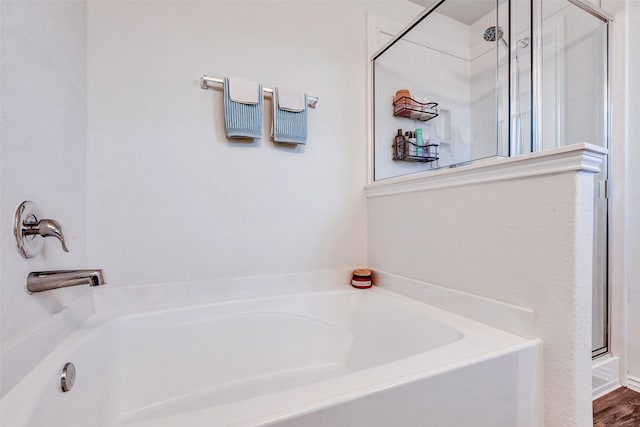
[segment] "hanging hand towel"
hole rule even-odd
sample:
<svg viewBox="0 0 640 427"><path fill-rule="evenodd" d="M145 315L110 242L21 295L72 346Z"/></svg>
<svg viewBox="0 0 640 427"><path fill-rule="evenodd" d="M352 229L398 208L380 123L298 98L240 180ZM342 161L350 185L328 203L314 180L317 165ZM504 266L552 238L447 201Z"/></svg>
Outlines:
<svg viewBox="0 0 640 427"><path fill-rule="evenodd" d="M278 104L281 109L292 112L300 112L305 110L306 102L306 95L303 93L285 88L280 87L278 90Z"/></svg>
<svg viewBox="0 0 640 427"><path fill-rule="evenodd" d="M282 90L282 98L279 92L279 88L275 87L273 95L273 115L272 134L274 141L279 142L295 144L305 144L307 137L307 94L298 94Z"/></svg>
<svg viewBox="0 0 640 427"><path fill-rule="evenodd" d="M232 78L233 79L225 78L223 87L224 99L225 132L228 138L260 138L262 134L263 108L264 97L263 96L263 86L257 83L245 80Z"/></svg>

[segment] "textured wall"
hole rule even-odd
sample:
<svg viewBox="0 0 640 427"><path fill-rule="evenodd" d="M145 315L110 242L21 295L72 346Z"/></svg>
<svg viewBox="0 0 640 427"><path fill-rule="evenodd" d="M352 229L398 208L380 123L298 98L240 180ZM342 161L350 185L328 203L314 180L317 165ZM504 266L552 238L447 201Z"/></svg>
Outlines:
<svg viewBox="0 0 640 427"><path fill-rule="evenodd" d="M536 335L544 340L545 394L545 426L584 426L590 423L591 369L591 271L593 174L571 172L532 178L370 198L368 202L368 242L370 267L532 309L536 311Z"/></svg>
<svg viewBox="0 0 640 427"><path fill-rule="evenodd" d="M3 348L37 325L47 321L53 313L59 312L67 302L89 290L75 289L28 296L24 289L26 275L29 271L86 267L85 198L86 88L86 4L80 1L48 2L2 1L1 6L1 79L0 176L1 202L0 223L2 231L0 244L2 253L0 259L1 341ZM64 253L55 239L46 242L44 251L33 259L24 259L19 255L11 228L15 209L25 199L37 201L44 216L58 220L63 226L70 253Z"/></svg>

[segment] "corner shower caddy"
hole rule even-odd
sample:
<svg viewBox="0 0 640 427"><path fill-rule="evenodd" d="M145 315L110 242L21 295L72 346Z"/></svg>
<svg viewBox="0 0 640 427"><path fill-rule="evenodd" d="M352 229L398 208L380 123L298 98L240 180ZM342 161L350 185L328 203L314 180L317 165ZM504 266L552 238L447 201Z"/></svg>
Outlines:
<svg viewBox="0 0 640 427"><path fill-rule="evenodd" d="M393 160L424 163L430 163L439 160L438 153L438 144L432 144L430 143L423 145L416 144L405 139L401 141L395 141L393 144Z"/></svg>
<svg viewBox="0 0 640 427"><path fill-rule="evenodd" d="M393 145L393 160L426 163L430 163L438 160L438 144L428 144L421 145L404 139L401 141L395 141ZM403 96L393 100L394 113L392 114L397 117L403 117L426 122L438 116L438 103L434 102L430 102L422 103L408 96Z"/></svg>
<svg viewBox="0 0 640 427"><path fill-rule="evenodd" d="M403 96L393 101L394 111L393 115L397 117L403 117L415 120L424 121L428 121L438 116L438 103L434 102L428 102L424 103L417 101L412 98L407 96Z"/></svg>

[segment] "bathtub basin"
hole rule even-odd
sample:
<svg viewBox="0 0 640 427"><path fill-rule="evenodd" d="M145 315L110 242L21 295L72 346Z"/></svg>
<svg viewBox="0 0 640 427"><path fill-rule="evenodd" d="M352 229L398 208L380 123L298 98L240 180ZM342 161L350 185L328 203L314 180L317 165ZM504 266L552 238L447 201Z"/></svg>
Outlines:
<svg viewBox="0 0 640 427"><path fill-rule="evenodd" d="M153 309L121 309L95 313L1 400L1 418L3 427L112 426L148 427L227 426L455 426L540 426L539 341L521 338L381 289L358 290L348 289L284 294L264 297L193 303ZM77 373L74 388L63 394L59 384L60 370L66 362L74 363Z"/></svg>

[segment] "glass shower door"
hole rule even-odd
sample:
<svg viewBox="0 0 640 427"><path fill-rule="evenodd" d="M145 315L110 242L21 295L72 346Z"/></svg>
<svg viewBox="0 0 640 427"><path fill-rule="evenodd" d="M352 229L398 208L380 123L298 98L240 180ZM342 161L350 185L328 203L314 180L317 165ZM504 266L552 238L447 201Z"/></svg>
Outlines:
<svg viewBox="0 0 640 427"><path fill-rule="evenodd" d="M540 59L539 72L541 77L539 94L541 107L539 116L541 134L538 143L542 150L583 142L608 148L608 23L567 0L543 0L541 4L542 18L540 28ZM595 187L594 224L592 326L592 355L596 356L607 352L608 340L608 212L607 193L608 159L604 160L602 171L596 176Z"/></svg>

